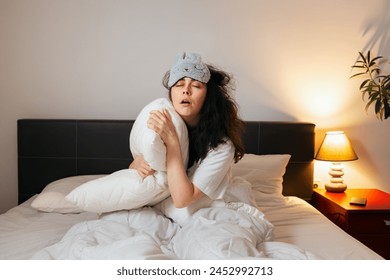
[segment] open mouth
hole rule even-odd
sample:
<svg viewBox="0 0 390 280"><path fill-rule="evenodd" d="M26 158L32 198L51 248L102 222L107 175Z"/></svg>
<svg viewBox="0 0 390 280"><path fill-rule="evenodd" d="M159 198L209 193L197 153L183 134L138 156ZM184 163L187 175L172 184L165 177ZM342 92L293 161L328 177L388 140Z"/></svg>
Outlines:
<svg viewBox="0 0 390 280"><path fill-rule="evenodd" d="M182 104L191 104L191 102L190 101L185 99L186 100L183 100L179 103Z"/></svg>

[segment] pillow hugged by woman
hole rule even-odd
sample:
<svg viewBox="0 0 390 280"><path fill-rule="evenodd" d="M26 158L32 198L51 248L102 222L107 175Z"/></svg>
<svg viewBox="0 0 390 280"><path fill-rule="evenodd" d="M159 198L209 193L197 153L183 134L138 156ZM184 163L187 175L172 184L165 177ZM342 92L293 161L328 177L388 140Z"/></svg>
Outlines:
<svg viewBox="0 0 390 280"><path fill-rule="evenodd" d="M238 115L238 108L232 96L232 77L227 73L209 64L204 63L199 54L183 52L179 54L173 67L164 75L163 84L168 90L170 100L175 110L184 121L188 129L189 141L189 156L188 165L183 162L179 139L171 115L168 110L155 110L151 112L147 123L148 127L159 134L166 147L166 160L167 180L173 206L177 208L190 208L197 204L203 206L216 200L222 199L232 179L231 172L233 162L239 161L244 153L241 135L243 124ZM134 169L144 178L155 172L144 159L142 155L135 157L129 168Z"/></svg>

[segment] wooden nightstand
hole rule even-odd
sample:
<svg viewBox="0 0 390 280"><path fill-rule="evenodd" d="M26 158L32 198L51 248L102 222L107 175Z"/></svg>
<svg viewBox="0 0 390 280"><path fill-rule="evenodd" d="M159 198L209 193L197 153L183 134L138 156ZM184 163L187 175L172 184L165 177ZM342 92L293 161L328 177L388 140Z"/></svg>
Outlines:
<svg viewBox="0 0 390 280"><path fill-rule="evenodd" d="M314 189L312 203L314 207L345 231L385 258L390 260L390 194L376 189L348 189L343 193L336 193L328 192L324 189ZM367 198L367 202L365 206L350 205L350 199L353 197L363 197Z"/></svg>

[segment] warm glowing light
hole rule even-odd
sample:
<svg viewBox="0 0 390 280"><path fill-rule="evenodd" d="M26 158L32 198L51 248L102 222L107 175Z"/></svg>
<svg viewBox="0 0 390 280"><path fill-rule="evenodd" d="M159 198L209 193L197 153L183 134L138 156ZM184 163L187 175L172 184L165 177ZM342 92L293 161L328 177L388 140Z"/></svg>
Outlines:
<svg viewBox="0 0 390 280"><path fill-rule="evenodd" d="M349 140L343 131L331 131L326 133L326 135L315 157L315 159L319 160L336 162L349 161L358 159L358 158Z"/></svg>
<svg viewBox="0 0 390 280"><path fill-rule="evenodd" d="M343 102L340 102L340 96L342 93L342 89L335 84L331 84L321 85L319 80L315 86L314 82L310 85L305 86L301 88L300 100L302 100L308 114L318 117L325 117L337 114L340 110L341 111L344 105Z"/></svg>
<svg viewBox="0 0 390 280"><path fill-rule="evenodd" d="M344 192L348 186L344 182L343 176L344 174L343 170L344 166L340 162L346 161L350 161L357 160L358 158L349 140L343 131L332 131L330 132L326 132L326 135L314 159L325 161L331 161L332 165L330 169L329 174L331 176L330 183L325 184L325 188L329 191L334 192Z"/></svg>

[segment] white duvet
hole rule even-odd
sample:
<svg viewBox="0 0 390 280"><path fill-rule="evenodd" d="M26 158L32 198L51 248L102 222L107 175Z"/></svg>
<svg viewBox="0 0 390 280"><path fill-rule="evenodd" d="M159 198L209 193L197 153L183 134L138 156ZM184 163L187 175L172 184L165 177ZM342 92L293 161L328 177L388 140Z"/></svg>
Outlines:
<svg viewBox="0 0 390 280"><path fill-rule="evenodd" d="M273 225L267 220L262 212L256 208L244 203L217 203L211 207L198 210L185 225L181 226L166 217L153 207L147 207L131 210L115 212L103 215L98 219L79 222L69 229L60 241L39 251L33 255L32 259L239 259L243 258L292 259L317 259L314 255L291 244L273 241Z"/></svg>

